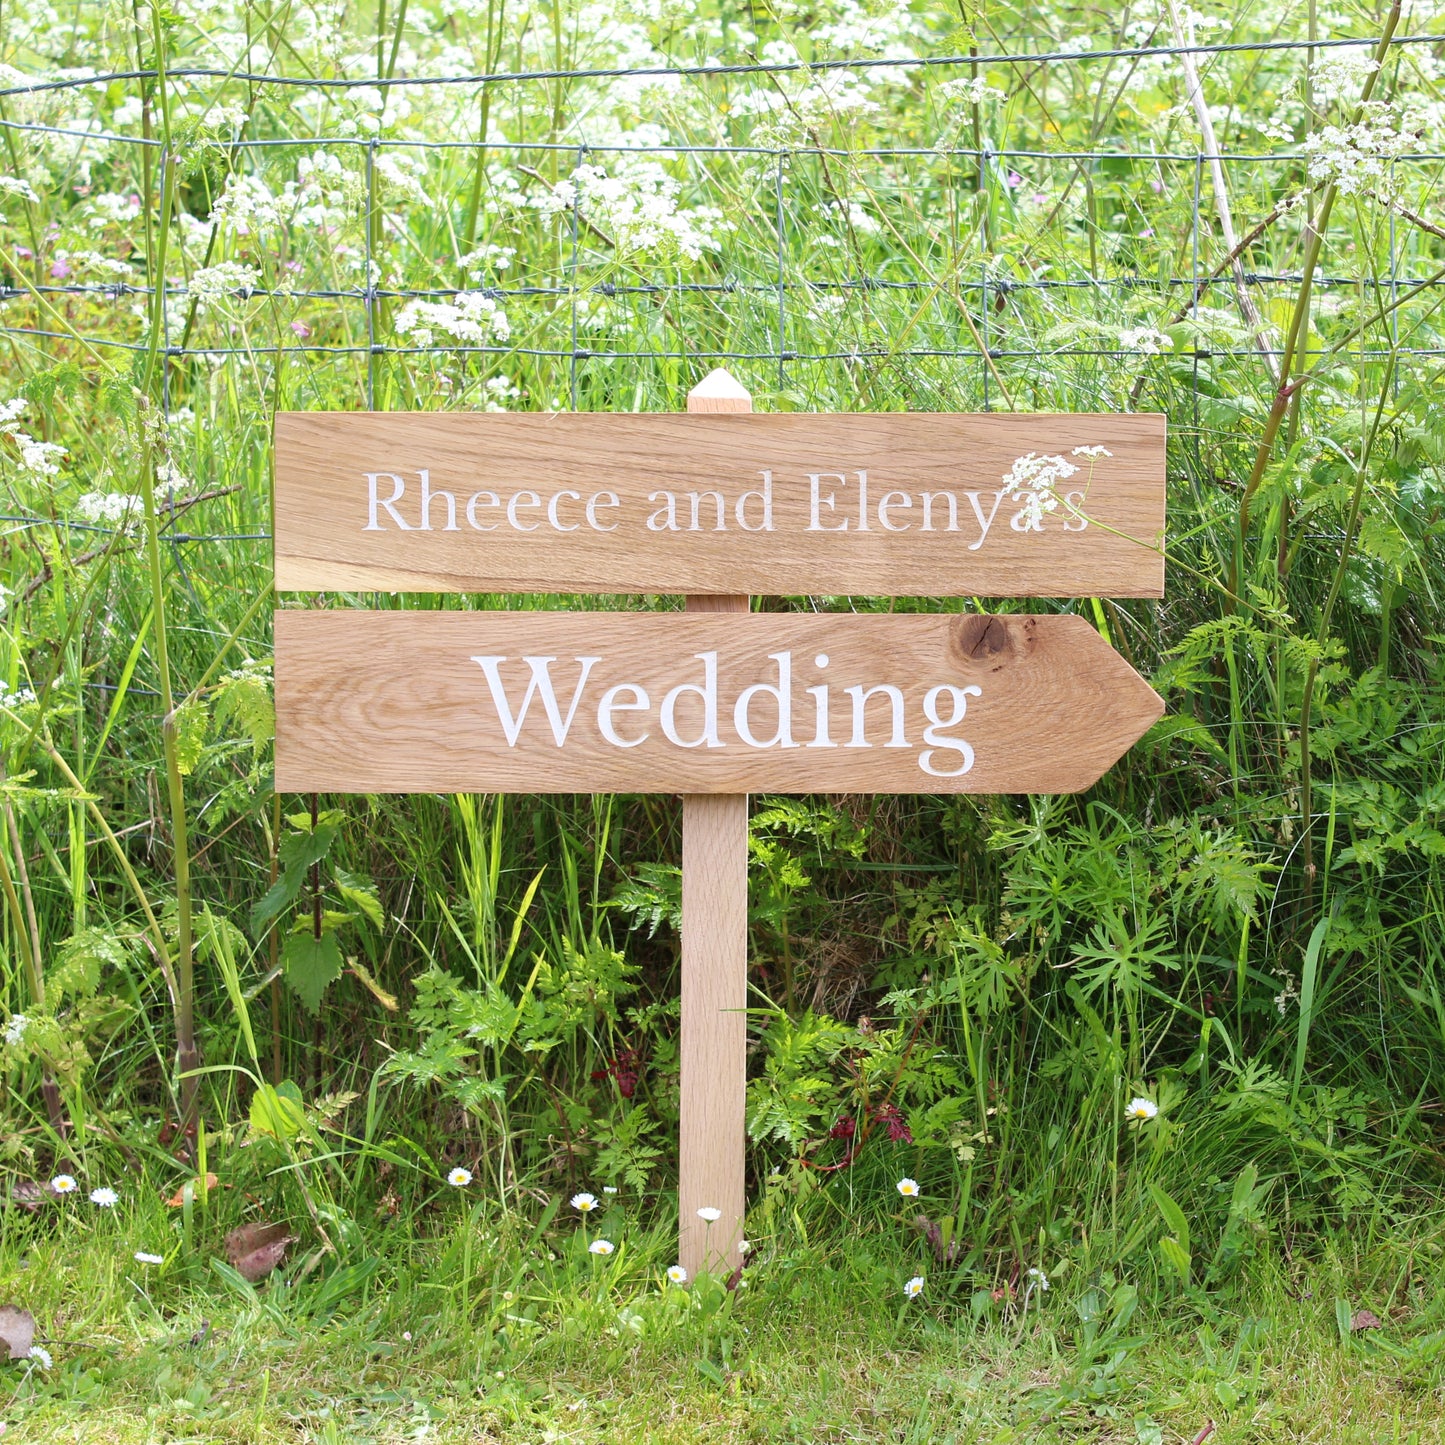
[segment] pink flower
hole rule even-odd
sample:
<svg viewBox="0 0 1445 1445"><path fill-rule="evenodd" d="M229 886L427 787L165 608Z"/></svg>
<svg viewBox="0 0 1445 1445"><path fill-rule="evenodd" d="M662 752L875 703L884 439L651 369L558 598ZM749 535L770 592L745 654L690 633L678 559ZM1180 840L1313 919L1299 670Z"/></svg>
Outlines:
<svg viewBox="0 0 1445 1445"><path fill-rule="evenodd" d="M297 337L303 339L308 338L311 334L310 328L303 322L297 320L290 323L290 328Z"/></svg>
<svg viewBox="0 0 1445 1445"><path fill-rule="evenodd" d="M71 275L72 268L69 262L64 257L59 257L51 264L49 276L56 279L62 279Z"/></svg>
<svg viewBox="0 0 1445 1445"><path fill-rule="evenodd" d="M1011 188L1019 188L1023 183L1023 177L1017 171L1011 170L1007 173L1006 184Z"/></svg>

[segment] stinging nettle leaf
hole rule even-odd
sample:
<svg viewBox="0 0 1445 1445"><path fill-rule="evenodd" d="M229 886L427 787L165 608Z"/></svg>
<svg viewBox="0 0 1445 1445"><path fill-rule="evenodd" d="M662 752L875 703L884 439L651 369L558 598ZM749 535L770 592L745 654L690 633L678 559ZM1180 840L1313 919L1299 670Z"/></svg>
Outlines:
<svg viewBox="0 0 1445 1445"><path fill-rule="evenodd" d="M284 977L310 1013L318 1015L321 1000L327 988L343 972L344 962L335 934L325 933L319 939L309 932L288 935L283 952Z"/></svg>

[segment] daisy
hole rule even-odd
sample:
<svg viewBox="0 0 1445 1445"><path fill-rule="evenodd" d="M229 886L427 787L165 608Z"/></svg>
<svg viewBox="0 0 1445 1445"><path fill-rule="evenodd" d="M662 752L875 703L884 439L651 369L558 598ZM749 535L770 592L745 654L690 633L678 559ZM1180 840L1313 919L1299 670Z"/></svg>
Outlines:
<svg viewBox="0 0 1445 1445"><path fill-rule="evenodd" d="M103 1208L113 1208L118 1202L119 1196L114 1189L107 1187L98 1187L90 1193L89 1198L92 1203Z"/></svg>
<svg viewBox="0 0 1445 1445"><path fill-rule="evenodd" d="M915 1276L906 1282L904 1289L906 1297L911 1300L917 1297L923 1290L925 1281L923 1276Z"/></svg>
<svg viewBox="0 0 1445 1445"><path fill-rule="evenodd" d="M708 1223L717 1222L721 1217L721 1210L713 1207L701 1207L696 1211L699 1218Z"/></svg>
<svg viewBox="0 0 1445 1445"><path fill-rule="evenodd" d="M1154 1119L1158 1114L1158 1104L1144 1097L1137 1097L1132 1099L1125 1112L1128 1119L1136 1121L1146 1121Z"/></svg>
<svg viewBox="0 0 1445 1445"><path fill-rule="evenodd" d="M132 1257L138 1262L147 1265L159 1265L164 1263L164 1257L160 1255L140 1251L136 1251Z"/></svg>
<svg viewBox="0 0 1445 1445"><path fill-rule="evenodd" d="M610 1242L604 1239L597 1239L588 1245L588 1252L595 1255L606 1256L614 1252L615 1246Z"/></svg>
<svg viewBox="0 0 1445 1445"><path fill-rule="evenodd" d="M598 1206L598 1201L592 1193L582 1192L573 1196L570 1201L570 1206L584 1214L591 1212Z"/></svg>
<svg viewBox="0 0 1445 1445"><path fill-rule="evenodd" d="M75 1191L78 1186L76 1180L68 1174L59 1174L51 1179L50 1188L54 1193L62 1195Z"/></svg>
<svg viewBox="0 0 1445 1445"><path fill-rule="evenodd" d="M897 1182L896 1188L901 1195L906 1198L918 1197L920 1190L919 1185L914 1179L906 1177Z"/></svg>
<svg viewBox="0 0 1445 1445"><path fill-rule="evenodd" d="M40 1346L32 1345L29 1350L29 1358L43 1370L51 1369L53 1363L52 1356L48 1350Z"/></svg>
<svg viewBox="0 0 1445 1445"><path fill-rule="evenodd" d="M468 1186L472 1181L473 1176L470 1171L461 1167L456 1167L447 1176L447 1183L453 1187L462 1188Z"/></svg>
<svg viewBox="0 0 1445 1445"><path fill-rule="evenodd" d="M680 1286L686 1284L688 1279L688 1272L682 1265L676 1264L666 1270L666 1277L672 1284Z"/></svg>

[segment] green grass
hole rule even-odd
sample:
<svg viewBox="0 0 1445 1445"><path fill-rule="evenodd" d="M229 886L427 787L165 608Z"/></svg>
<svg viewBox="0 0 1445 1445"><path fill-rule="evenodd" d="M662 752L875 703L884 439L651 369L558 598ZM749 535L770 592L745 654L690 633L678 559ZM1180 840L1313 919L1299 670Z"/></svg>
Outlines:
<svg viewBox="0 0 1445 1445"><path fill-rule="evenodd" d="M470 1328L441 1247L405 1245L358 1291L325 1305L312 1282L245 1287L175 1261L158 1269L136 1265L109 1219L88 1236L52 1218L23 1250L12 1242L0 1257L0 1297L29 1297L56 1361L48 1373L0 1365L1 1413L17 1440L312 1442L475 1441L676 1442L1116 1442L1191 1441L1212 1420L1219 1445L1253 1442L1424 1442L1445 1439L1445 1345L1440 1236L1424 1232L1368 1258L1339 1252L1265 1265L1225 1297L1163 1296L1120 1319L1118 1282L1058 1279L1021 1314L1014 1303L941 1300L942 1275L905 1306L897 1261L880 1258L866 1237L764 1245L740 1292L675 1290L633 1258L589 1275L547 1256L566 1246L559 1235L525 1256L501 1249L474 1276ZM1341 1337L1337 1304L1373 1310L1385 1327ZM475 1250L486 1256L488 1230L478 1229Z"/></svg>
<svg viewBox="0 0 1445 1445"><path fill-rule="evenodd" d="M1299 50L1239 50L1203 60L1250 297L1299 387L1276 384L1240 307L1181 68L1171 56L978 67L990 93L959 99L973 66L864 72L825 93L816 74L707 76L653 89L601 78L415 88L393 101L310 85L319 79L753 59L789 47L805 62L904 46L928 56L1085 42L1103 49L1169 41L1168 24L1073 4L877 7L872 26L849 0L738 7L255 3L51 9L13 0L0 30L0 61L34 77L95 65L148 77L2 98L0 216L4 617L0 621L0 1198L63 1170L122 1193L115 1216L79 1201L0 1209L0 1297L33 1308L54 1345L51 1373L0 1365L19 1438L455 1439L1149 1439L1298 1440L1436 1439L1445 1054L1445 444L1439 159L1394 156L1378 185L1311 174L1302 149L1371 104L1436 107L1392 135L1434 134L1445 99L1438 45L1396 45L1326 95ZM1077 610L1165 695L1170 715L1085 796L756 799L751 824L749 1165L757 1252L746 1291L657 1292L674 1250L679 814L674 798L280 798L271 787L271 415L280 408L677 410L721 351L762 410L1160 410L1168 415L1169 590L1163 601L983 599L984 607ZM254 1291L215 1263L227 1230L265 1218L301 1236L282 1276ZM599 1265L554 1203L614 1186L619 1254ZM1308 37L1315 8L1260 3L1208 34L1225 43ZM457 285L502 295L508 328L451 314L424 343L412 292L448 304ZM560 607L576 598L339 597L328 606ZM889 598L771 597L772 609L888 609ZM244 33L252 66L307 83L284 87L228 78ZM1020 1318L1008 1290L1033 1267L1054 1281ZM176 1211L156 1203L208 1169L220 1186ZM1350 33L1377 38L1398 16L1360 12ZM640 231L627 197L658 207L669 225ZM915 1213L898 1212L901 1174L923 1185ZM677 598L606 599L599 606L673 608ZM1146 1124L1123 1118L1135 1095L1159 1106ZM440 1183L454 1165L477 1176L464 1194ZM621 137L648 157L580 148ZM1341 1332L1360 1307L1386 1328Z"/></svg>

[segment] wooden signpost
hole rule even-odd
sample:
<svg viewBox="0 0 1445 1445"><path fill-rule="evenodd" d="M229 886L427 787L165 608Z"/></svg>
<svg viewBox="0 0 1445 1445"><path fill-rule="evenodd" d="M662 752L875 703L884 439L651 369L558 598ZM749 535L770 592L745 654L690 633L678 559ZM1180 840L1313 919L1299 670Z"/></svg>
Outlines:
<svg viewBox="0 0 1445 1445"><path fill-rule="evenodd" d="M680 1260L689 1271L737 1267L744 1209L748 792L1062 792L1086 789L1160 716L1163 702L1078 615L752 613L747 593L1161 596L1165 426L1160 416L752 415L749 394L719 370L689 395L689 415L279 414L276 421L277 588L685 593L688 612L280 610L276 615L277 788L329 792L677 792L683 795Z"/></svg>

